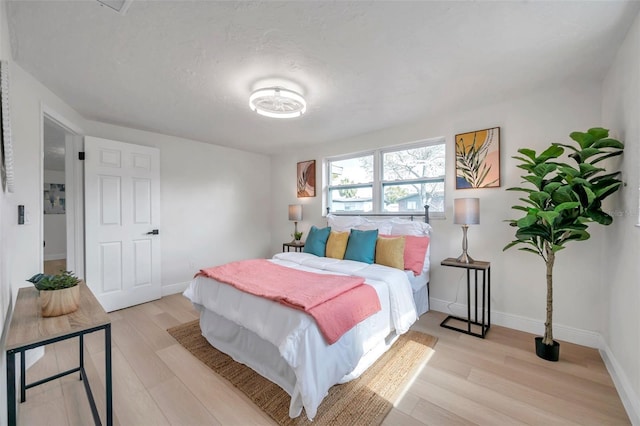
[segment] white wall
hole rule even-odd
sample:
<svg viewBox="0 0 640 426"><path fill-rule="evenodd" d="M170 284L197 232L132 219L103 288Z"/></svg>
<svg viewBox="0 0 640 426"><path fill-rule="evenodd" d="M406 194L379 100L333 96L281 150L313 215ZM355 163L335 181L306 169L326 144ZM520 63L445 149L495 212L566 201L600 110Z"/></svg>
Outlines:
<svg viewBox="0 0 640 426"><path fill-rule="evenodd" d="M78 127L82 127L84 119L54 94L12 61L10 86L12 131L14 141L15 193L11 196L12 202L9 212L12 217L10 221L11 261L11 281L14 287L30 285L25 279L42 270L42 258L37 254L42 244L42 206L43 202L41 166L41 137L42 129L41 125L42 105L44 104L53 109ZM20 204L24 205L30 220L29 224L17 225L17 206Z"/></svg>
<svg viewBox="0 0 640 426"><path fill-rule="evenodd" d="M11 213L13 205L11 198L11 194L6 194L0 188L0 337L0 385L1 389L0 394L0 425L7 425L6 394L6 359L5 346L7 327L5 322L7 321L9 316L12 296L12 289L10 277L10 264L9 254L11 250L11 245L9 239L9 230L12 224L13 217L17 222L17 211L14 217ZM7 23L6 2L0 2L0 60L10 60L9 32Z"/></svg>
<svg viewBox="0 0 640 426"><path fill-rule="evenodd" d="M66 258L66 241L67 237L66 230L66 214L43 214L43 231L45 244L44 249L44 260L57 260ZM49 183L56 183L65 184L65 173L62 171L48 170L44 170L44 182Z"/></svg>
<svg viewBox="0 0 640 426"><path fill-rule="evenodd" d="M640 309L640 265L638 258L640 251L640 227L635 226L640 222L638 205L639 199L640 174L638 170L640 130L640 18L637 18L609 71L603 85L603 124L615 130L616 136L626 141L625 151L622 161L623 179L627 184L615 198L612 208L617 218L606 235L600 279L607 284L607 297L603 300L609 304L604 335L606 346L604 354L622 398L634 424L640 424Z"/></svg>
<svg viewBox="0 0 640 426"><path fill-rule="evenodd" d="M318 161L318 185L322 184L322 161L324 157L356 152L428 138L445 136L447 145L446 220L434 220L431 257L432 267L430 284L432 307L443 310L453 301L466 304L466 289L463 280L464 271L439 266L442 259L461 254L462 229L452 223L451 212L454 198L476 196L481 199L481 224L469 229L469 252L475 259L492 261L492 321L497 323L542 334L546 302L546 287L544 262L533 254L512 250L502 253L502 248L513 239L514 232L503 220L515 217L509 207L517 203L518 194L505 191L507 187L520 185L521 179L513 157L518 148L529 147L540 151L552 142L567 140L570 132L600 125L600 84L596 82L573 83L562 87L540 90L530 96L440 117L426 117L421 122L274 156L272 166L272 186L273 200L271 207L274 222L271 246L272 252L280 251L282 242L290 239L292 225L287 219L287 204L298 202L303 204L303 221L297 226L306 232L311 225L325 225L322 206L322 187L317 188L318 197L296 199L295 184L296 162L314 159ZM603 243L602 228L593 227L591 241L571 245L558 255L555 273L554 315L556 338L596 346L606 308L601 302L604 292L600 279L600 261L599 248ZM501 189L454 190L454 134L495 126L501 126Z"/></svg>
<svg viewBox="0 0 640 426"><path fill-rule="evenodd" d="M185 139L136 130L95 122L86 122L87 135L158 147L161 153L161 218L163 295L180 291L199 269L234 260L268 256L271 235L268 208L271 196L270 175L270 158L266 156L193 141Z"/></svg>

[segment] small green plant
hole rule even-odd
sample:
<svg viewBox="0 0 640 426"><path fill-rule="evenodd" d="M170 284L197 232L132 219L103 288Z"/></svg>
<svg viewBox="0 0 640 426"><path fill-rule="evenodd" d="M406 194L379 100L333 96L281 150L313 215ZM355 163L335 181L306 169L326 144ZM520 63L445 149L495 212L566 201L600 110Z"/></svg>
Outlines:
<svg viewBox="0 0 640 426"><path fill-rule="evenodd" d="M37 290L59 290L74 287L81 281L70 271L62 271L58 274L54 275L50 275L38 273L26 281L33 283Z"/></svg>
<svg viewBox="0 0 640 426"><path fill-rule="evenodd" d="M303 233L304 232L294 232L294 240L298 241L301 240Z"/></svg>

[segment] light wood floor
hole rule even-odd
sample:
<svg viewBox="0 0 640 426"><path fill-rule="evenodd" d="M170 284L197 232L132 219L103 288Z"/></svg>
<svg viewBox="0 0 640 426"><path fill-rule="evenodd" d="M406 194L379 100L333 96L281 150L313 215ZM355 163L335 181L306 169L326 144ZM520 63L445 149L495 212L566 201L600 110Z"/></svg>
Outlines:
<svg viewBox="0 0 640 426"><path fill-rule="evenodd" d="M484 340L439 327L444 314L429 311L413 328L439 337L435 353L385 421L385 425L510 425L521 424L544 425L616 425L629 424L629 420L603 363L597 351L568 343L562 343L560 363L542 361L533 354L533 335L493 326ZM235 389L198 361L165 332L166 328L196 319L198 315L182 295L173 295L160 300L112 313L114 407L115 425L273 425L272 421ZM19 424L24 425L91 425L91 413L80 381L73 375L27 390L27 402L19 406ZM77 343L73 340L48 346L44 357L28 371L28 382L74 367L78 359ZM86 367L102 416L104 403L104 353L102 332L86 337Z"/></svg>
<svg viewBox="0 0 640 426"><path fill-rule="evenodd" d="M66 270L66 259L61 259L57 260L44 261L43 273L53 275L60 273L60 271Z"/></svg>

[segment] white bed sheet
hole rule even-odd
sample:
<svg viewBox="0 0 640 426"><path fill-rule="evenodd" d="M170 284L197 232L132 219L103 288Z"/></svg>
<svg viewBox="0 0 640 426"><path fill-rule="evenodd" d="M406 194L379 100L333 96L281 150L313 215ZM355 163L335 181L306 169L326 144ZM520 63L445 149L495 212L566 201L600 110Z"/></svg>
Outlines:
<svg viewBox="0 0 640 426"><path fill-rule="evenodd" d="M417 276L414 275L413 271L405 271L409 280L410 284L412 288L414 301L418 317L419 317L429 310L428 290L429 274L429 270L427 269Z"/></svg>
<svg viewBox="0 0 640 426"><path fill-rule="evenodd" d="M326 343L313 319L305 313L238 290L233 287L202 276L194 279L184 294L201 310L201 325L203 333L212 344L276 383L291 395L290 416L297 417L304 407L308 418L312 419L331 386L356 378L387 349L399 334L405 333L417 318L411 285L406 274L402 271L378 265L370 265L359 262L322 258L309 254L292 252L277 254L272 261L283 266L319 273L341 273L365 277L366 283L374 287L379 296L382 310L358 324L331 346Z"/></svg>

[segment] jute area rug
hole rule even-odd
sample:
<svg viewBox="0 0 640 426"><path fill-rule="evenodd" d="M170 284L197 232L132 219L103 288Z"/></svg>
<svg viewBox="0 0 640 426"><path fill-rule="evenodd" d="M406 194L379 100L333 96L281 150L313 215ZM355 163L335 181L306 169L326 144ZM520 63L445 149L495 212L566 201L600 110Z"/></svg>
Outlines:
<svg viewBox="0 0 640 426"><path fill-rule="evenodd" d="M235 362L232 358L212 347L201 334L198 320L168 329L168 331L176 340L202 362L243 392L259 407L280 425L380 425L413 376L426 362L432 353L437 338L415 331L410 331L399 338L389 351L384 355L359 378L345 384L333 386L319 407L317 415L311 423L304 413L294 420L288 416L290 400L290 396L277 385L264 378L245 365Z"/></svg>

